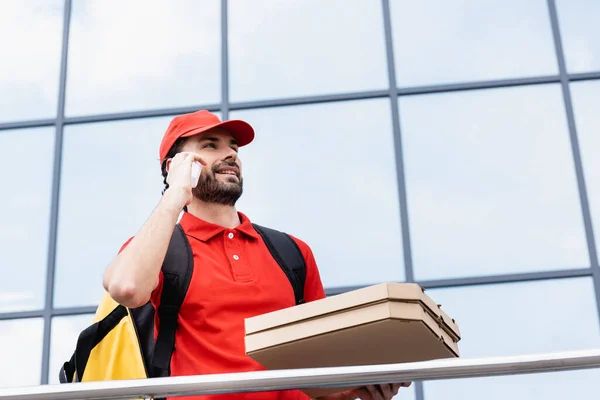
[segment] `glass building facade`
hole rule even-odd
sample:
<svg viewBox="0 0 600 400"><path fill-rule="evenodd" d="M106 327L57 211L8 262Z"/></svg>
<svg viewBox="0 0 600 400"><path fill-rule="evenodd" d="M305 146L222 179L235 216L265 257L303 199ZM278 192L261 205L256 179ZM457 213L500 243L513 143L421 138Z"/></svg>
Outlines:
<svg viewBox="0 0 600 400"><path fill-rule="evenodd" d="M123 242L137 231L158 202L163 185L158 160L158 143L173 115L207 108L225 119L244 118L256 128L256 142L239 152L245 166L245 189L238 208L256 222L293 233L312 246L329 295L385 281L418 282L461 325L463 357L486 357L584 349L600 347L600 160L600 2L593 0L419 0L173 0L169 1L65 0L3 0L0 4L0 137L4 181L0 203L0 387L57 383L60 364L70 357L79 331L89 324L102 293L102 273ZM396 396L403 399L532 399L597 398L597 370L418 383Z"/></svg>

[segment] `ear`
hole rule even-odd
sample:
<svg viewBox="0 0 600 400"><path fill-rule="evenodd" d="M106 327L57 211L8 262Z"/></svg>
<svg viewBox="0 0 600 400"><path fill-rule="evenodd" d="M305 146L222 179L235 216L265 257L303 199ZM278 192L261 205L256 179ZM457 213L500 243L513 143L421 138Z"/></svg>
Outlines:
<svg viewBox="0 0 600 400"><path fill-rule="evenodd" d="M171 163L172 162L172 158L170 158L166 160L166 164L165 166L167 173L169 172Z"/></svg>

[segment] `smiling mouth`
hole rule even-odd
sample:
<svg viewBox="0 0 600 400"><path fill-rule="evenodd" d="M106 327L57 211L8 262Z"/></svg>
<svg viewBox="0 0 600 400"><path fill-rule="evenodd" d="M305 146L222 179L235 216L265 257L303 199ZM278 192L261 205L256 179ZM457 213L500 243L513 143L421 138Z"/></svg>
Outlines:
<svg viewBox="0 0 600 400"><path fill-rule="evenodd" d="M219 171L221 172L217 172L217 174L228 175L236 176L237 178L237 173L234 171Z"/></svg>
<svg viewBox="0 0 600 400"><path fill-rule="evenodd" d="M230 176L239 179L238 174L235 170L232 170L229 169L225 170L217 171L216 174L221 175Z"/></svg>

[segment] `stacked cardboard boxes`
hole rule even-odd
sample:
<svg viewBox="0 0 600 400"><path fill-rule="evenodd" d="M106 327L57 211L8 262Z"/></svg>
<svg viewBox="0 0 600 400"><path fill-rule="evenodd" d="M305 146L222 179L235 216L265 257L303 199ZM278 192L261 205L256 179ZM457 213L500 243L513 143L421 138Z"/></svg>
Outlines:
<svg viewBox="0 0 600 400"><path fill-rule="evenodd" d="M247 354L269 370L284 369L383 364L421 361L444 358L459 357L458 343L461 338L457 323L434 302L419 285L410 283L383 283L282 310L250 318L245 321L246 333L245 342ZM303 390L312 398L350 388L316 388Z"/></svg>

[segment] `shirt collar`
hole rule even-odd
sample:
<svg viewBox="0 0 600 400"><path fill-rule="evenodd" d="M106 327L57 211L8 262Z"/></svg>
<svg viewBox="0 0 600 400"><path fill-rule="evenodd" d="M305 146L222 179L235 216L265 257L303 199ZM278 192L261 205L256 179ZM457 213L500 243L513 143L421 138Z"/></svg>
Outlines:
<svg viewBox="0 0 600 400"><path fill-rule="evenodd" d="M258 239L259 235L252 225L252 224L248 217L239 211L238 213L241 223L236 227L232 229L208 222L196 217L188 212L184 212L180 222L181 225L184 229L185 233L198 239L205 242L226 230L228 230L240 232L253 239Z"/></svg>

